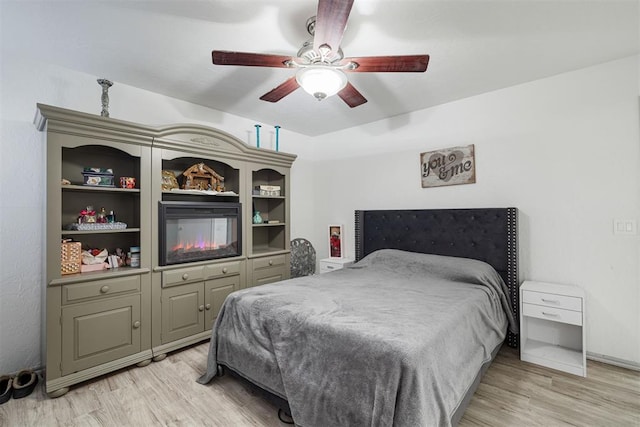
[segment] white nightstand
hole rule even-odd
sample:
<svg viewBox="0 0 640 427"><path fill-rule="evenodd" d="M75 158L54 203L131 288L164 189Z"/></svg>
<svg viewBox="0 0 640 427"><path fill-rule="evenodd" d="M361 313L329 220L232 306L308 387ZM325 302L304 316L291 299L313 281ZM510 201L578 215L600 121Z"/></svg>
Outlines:
<svg viewBox="0 0 640 427"><path fill-rule="evenodd" d="M353 259L343 258L326 258L321 260L320 261L320 274L327 273L332 271L339 270L345 267L352 265L355 261Z"/></svg>
<svg viewBox="0 0 640 427"><path fill-rule="evenodd" d="M525 281L520 288L520 350L521 360L530 362L578 375L586 377L585 292L576 286L529 281Z"/></svg>

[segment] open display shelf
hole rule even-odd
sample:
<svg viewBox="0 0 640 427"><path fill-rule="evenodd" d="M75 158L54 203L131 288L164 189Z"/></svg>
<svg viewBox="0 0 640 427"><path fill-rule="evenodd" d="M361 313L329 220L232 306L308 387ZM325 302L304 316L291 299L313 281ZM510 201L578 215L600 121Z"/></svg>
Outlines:
<svg viewBox="0 0 640 427"><path fill-rule="evenodd" d="M114 253L117 247L126 254L133 247L141 247L140 225L141 217L140 197L141 191L139 186L143 183L140 174L140 154L122 151L130 148L125 145L104 145L100 140L89 140L85 144L68 146L62 141L60 152L61 158L60 163L61 179L69 180L71 184L61 185L61 203L58 211L61 225L60 238L70 238L81 243L83 251L94 248ZM126 224L126 228L120 229L99 228L88 230L71 230L70 227L82 220L80 212L90 207L98 214L103 207L107 214L113 212L118 223ZM113 185L83 185L83 170L88 167L113 170L111 178ZM135 177L138 188L121 188L114 186L120 182L120 177ZM52 211L51 216L56 215Z"/></svg>
<svg viewBox="0 0 640 427"><path fill-rule="evenodd" d="M252 171L251 177L252 193L252 217L258 211L263 223L252 223L252 255L260 255L274 253L288 249L289 238L287 221L288 205L287 193L288 175L273 169L259 169ZM261 188L269 188L278 194L258 194Z"/></svg>

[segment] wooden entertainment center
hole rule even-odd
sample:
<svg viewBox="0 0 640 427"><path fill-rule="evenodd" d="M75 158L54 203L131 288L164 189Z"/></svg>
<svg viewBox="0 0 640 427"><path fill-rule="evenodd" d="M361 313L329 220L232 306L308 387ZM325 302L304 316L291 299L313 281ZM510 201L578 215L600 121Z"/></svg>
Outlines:
<svg viewBox="0 0 640 427"><path fill-rule="evenodd" d="M195 125L149 126L38 104L34 125L46 134L46 169L45 290L43 294L43 360L46 365L46 392L51 397L62 396L74 384L134 364L141 366L163 359L167 352L210 338L212 325L226 296L235 290L288 278L290 273L290 169L296 155L251 147L221 130ZM211 202L241 204L241 252L238 256L168 265L159 263L159 202ZM111 253L116 248L139 250L139 265L62 275L61 239L70 239L82 243L82 249L105 248ZM163 189L163 170L181 172L201 162L224 178L224 192ZM88 206L110 210L126 228L84 230L70 229L69 225L78 222L79 212ZM85 185L82 173L85 167L113 169L114 186ZM120 177L135 178L135 188L119 187ZM280 193L255 192L255 188L280 188ZM259 211L263 222L253 223L254 212Z"/></svg>

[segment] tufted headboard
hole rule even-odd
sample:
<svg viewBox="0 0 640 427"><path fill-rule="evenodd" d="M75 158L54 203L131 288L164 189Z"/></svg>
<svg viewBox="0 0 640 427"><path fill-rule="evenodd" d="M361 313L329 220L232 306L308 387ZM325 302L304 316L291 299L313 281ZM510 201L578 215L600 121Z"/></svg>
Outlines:
<svg viewBox="0 0 640 427"><path fill-rule="evenodd" d="M501 276L509 289L509 300L516 322L519 318L519 287L517 257L517 208L480 208L476 209L391 210L355 211L355 241L356 261L379 249L397 249L422 253L470 258L483 261L491 265ZM512 347L518 347L518 336L508 333L507 344Z"/></svg>

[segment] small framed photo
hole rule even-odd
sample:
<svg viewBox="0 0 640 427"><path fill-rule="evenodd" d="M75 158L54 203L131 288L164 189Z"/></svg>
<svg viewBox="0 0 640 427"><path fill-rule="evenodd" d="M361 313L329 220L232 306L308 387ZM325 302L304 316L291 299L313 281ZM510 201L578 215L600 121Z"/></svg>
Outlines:
<svg viewBox="0 0 640 427"><path fill-rule="evenodd" d="M329 233L329 253L331 258L343 258L344 251L343 244L344 241L343 236L343 225L330 224L328 229Z"/></svg>

